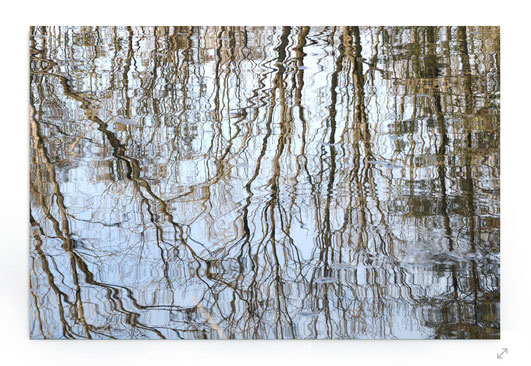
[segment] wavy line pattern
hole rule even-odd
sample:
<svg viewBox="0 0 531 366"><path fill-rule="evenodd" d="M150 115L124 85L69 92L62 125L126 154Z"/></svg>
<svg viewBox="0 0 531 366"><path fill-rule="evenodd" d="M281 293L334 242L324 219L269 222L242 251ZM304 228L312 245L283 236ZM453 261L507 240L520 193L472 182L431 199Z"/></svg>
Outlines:
<svg viewBox="0 0 531 366"><path fill-rule="evenodd" d="M30 38L30 336L34 339L378 339L499 338L500 86L500 36L498 27L32 27Z"/></svg>

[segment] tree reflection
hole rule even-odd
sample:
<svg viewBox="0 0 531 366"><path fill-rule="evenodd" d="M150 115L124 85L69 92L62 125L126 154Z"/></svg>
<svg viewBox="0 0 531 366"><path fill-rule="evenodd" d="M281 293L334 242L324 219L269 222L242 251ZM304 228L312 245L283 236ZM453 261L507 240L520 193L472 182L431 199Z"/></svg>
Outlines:
<svg viewBox="0 0 531 366"><path fill-rule="evenodd" d="M36 27L31 29L30 112L31 151L30 268L31 338L242 338L246 339L367 338L499 338L499 28L489 27Z"/></svg>

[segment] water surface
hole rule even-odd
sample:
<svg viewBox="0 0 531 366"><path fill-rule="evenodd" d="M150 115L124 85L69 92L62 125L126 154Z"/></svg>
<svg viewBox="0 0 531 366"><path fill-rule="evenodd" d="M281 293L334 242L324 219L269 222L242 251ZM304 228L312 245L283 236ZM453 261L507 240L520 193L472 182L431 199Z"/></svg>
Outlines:
<svg viewBox="0 0 531 366"><path fill-rule="evenodd" d="M33 27L30 36L30 337L37 339L370 339L499 338L499 318L500 36L498 27Z"/></svg>

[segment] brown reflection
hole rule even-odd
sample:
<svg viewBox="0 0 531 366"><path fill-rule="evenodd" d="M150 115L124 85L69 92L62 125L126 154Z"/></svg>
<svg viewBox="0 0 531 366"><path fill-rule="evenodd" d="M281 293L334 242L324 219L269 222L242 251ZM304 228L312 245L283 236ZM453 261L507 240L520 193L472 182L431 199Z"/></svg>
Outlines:
<svg viewBox="0 0 531 366"><path fill-rule="evenodd" d="M32 27L30 54L31 199L30 218L30 333L32 338L194 339L499 338L499 28L491 27Z"/></svg>

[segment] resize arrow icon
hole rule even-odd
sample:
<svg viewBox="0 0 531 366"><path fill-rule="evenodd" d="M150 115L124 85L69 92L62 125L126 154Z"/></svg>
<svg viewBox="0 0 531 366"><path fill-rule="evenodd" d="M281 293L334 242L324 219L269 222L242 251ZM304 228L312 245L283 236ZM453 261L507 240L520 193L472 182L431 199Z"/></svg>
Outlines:
<svg viewBox="0 0 531 366"><path fill-rule="evenodd" d="M501 353L497 353L497 358L499 359L503 359L503 357L502 356L507 353L508 355L508 349L506 348L502 348L502 352Z"/></svg>

